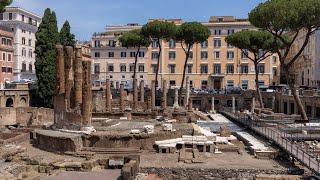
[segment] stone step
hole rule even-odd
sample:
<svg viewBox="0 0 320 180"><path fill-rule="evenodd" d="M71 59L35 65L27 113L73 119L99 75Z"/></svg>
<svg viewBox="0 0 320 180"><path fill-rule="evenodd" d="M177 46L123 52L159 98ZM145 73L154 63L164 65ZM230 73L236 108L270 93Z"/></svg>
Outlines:
<svg viewBox="0 0 320 180"><path fill-rule="evenodd" d="M109 148L93 147L83 147L81 150L81 152L92 152L100 154L133 154L140 153L141 151L140 149L136 148Z"/></svg>

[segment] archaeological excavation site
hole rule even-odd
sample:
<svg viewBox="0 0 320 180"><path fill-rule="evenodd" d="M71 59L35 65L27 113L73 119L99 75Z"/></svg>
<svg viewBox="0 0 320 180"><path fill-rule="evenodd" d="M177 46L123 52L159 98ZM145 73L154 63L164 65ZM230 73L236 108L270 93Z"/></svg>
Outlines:
<svg viewBox="0 0 320 180"><path fill-rule="evenodd" d="M112 179L137 180L184 179L188 180L205 179L300 179L313 173L319 166L318 160L313 161L313 157L307 149L313 148L313 153L319 153L320 149L314 140L318 137L319 129L293 124L300 116L274 112L284 108L282 102L286 100L286 96L281 96L280 92L263 93L266 108L260 108L256 100L256 91L244 91L240 93L210 94L199 94L191 91L188 81L180 99L178 88L170 86L164 80L160 88L154 89L156 83L152 83L151 87L145 86L144 81L138 82L135 78L132 89L125 89L122 83L118 90L112 87L108 78L104 86L99 87L92 86L91 63L83 57L81 47L74 48L56 45L56 74L57 82L55 92L53 109L17 106L0 108L2 130L0 136L2 162L0 168L0 179L46 179L50 180L63 179ZM298 139L299 134L304 138L305 142Z"/></svg>

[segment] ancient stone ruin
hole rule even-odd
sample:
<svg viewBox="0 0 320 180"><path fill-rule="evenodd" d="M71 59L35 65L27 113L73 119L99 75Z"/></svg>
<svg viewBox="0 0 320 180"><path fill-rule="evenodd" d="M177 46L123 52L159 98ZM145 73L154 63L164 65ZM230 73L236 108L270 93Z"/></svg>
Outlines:
<svg viewBox="0 0 320 180"><path fill-rule="evenodd" d="M56 51L57 55L56 64L57 70L56 74L57 84L56 89L56 93L54 97L54 128L58 129L62 129L78 131L86 131L91 128L92 108L92 88L91 65L91 61L82 59L82 52L81 48L76 47L75 49L69 46L56 45Z"/></svg>

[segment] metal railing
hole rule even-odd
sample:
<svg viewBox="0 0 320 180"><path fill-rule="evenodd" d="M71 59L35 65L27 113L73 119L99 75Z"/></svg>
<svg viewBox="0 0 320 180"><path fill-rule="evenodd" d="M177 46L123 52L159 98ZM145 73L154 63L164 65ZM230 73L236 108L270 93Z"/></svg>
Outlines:
<svg viewBox="0 0 320 180"><path fill-rule="evenodd" d="M296 142L290 140L294 135L281 131L279 125L272 124L268 124L264 122L259 122L259 118L249 115L243 113L233 112L226 108L221 109L221 113L225 115L234 121L250 129L254 132L264 137L269 140L271 140L280 147L300 162L311 170L318 175L320 174L320 163L317 157L312 153L305 150L301 145Z"/></svg>

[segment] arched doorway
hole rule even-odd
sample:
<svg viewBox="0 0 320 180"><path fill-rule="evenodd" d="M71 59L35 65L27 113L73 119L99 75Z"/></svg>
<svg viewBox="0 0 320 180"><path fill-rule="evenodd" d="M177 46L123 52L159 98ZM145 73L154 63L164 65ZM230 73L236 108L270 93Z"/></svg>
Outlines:
<svg viewBox="0 0 320 180"><path fill-rule="evenodd" d="M19 102L19 106L21 107L25 107L27 103L26 98L22 97Z"/></svg>
<svg viewBox="0 0 320 180"><path fill-rule="evenodd" d="M13 107L14 103L13 99L12 98L8 98L6 102L6 107Z"/></svg>

